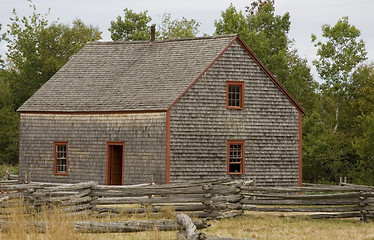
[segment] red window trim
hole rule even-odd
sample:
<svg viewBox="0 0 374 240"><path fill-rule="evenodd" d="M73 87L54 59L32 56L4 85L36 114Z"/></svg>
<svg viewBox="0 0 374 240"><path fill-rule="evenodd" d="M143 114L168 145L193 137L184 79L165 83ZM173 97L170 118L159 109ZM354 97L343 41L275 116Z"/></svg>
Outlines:
<svg viewBox="0 0 374 240"><path fill-rule="evenodd" d="M241 175L245 174L245 140L228 140L227 143L227 174L230 175ZM240 172L236 173L233 173L229 171L230 167L230 145L232 144L240 144L241 146L242 156Z"/></svg>
<svg viewBox="0 0 374 240"><path fill-rule="evenodd" d="M58 141L54 142L54 175L61 175L65 176L68 175L68 142L66 141ZM66 146L66 171L64 172L58 172L57 170L58 166L57 157L57 146Z"/></svg>
<svg viewBox="0 0 374 240"><path fill-rule="evenodd" d="M229 109L244 109L244 82L240 81L227 81L226 84L226 108ZM229 106L229 87L232 86L240 86L240 106Z"/></svg>

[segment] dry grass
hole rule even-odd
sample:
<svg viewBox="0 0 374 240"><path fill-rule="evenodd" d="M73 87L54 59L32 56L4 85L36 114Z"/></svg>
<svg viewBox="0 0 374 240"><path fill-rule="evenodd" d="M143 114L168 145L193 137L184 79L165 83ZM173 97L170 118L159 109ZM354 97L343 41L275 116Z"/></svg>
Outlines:
<svg viewBox="0 0 374 240"><path fill-rule="evenodd" d="M215 235L228 237L245 238L254 238L259 240L272 239L283 240L302 239L315 240L313 239L324 240L329 240L333 239L346 240L358 239L363 240L374 240L374 223L364 223L354 219L349 219L341 220L337 219L323 220L314 220L301 216L297 217L277 216L273 214L257 213L252 213L248 215L240 217L222 220L218 222L213 222L211 227L205 230L209 235Z"/></svg>
<svg viewBox="0 0 374 240"><path fill-rule="evenodd" d="M71 216L64 213L58 208L43 208L40 214L26 207L20 202L18 207L7 208L10 210L10 214L5 218L2 221L6 220L9 224L6 225L7 231L0 232L0 239L18 240L22 239L33 240L54 240L58 239L87 240L106 240L110 239L116 240L145 239L161 239L159 240L175 239L177 231L164 232L155 230L146 232L130 233L95 234L81 233L73 230L73 222L78 221L107 222L155 219L156 217L147 211L145 214L137 215L118 215L114 218L109 216L105 218L98 219L86 215L76 216ZM175 219L174 212L172 207L165 207L157 217L158 218L168 218ZM42 234L39 225L44 222L48 222L48 226Z"/></svg>
<svg viewBox="0 0 374 240"><path fill-rule="evenodd" d="M215 235L226 237L265 239L277 239L281 240L285 239L289 240L296 239L329 239L359 239L374 240L374 223L363 223L353 219L341 220L336 219L326 220L312 220L301 216L295 217L277 216L273 214L255 213L250 213L250 215L211 222L212 226L203 230L209 235ZM98 219L87 216L73 217L62 213L58 208L46 209L38 214L32 211L31 212L21 205L20 207L12 209L8 219L11 223L7 232L0 232L0 239L6 239L51 240L61 239L94 240L106 240L110 239L119 240L126 240L153 239L164 240L176 238L176 231L169 232L153 231L134 233L94 234L80 233L72 229L72 222L77 221L118 221L152 219L151 214L145 214L138 216L130 216L120 215L114 218L109 217L102 219ZM158 217L174 219L175 212L172 207L165 207L164 211ZM40 233L35 225L38 222L50 222L49 227L45 233ZM28 210L30 214L25 214Z"/></svg>

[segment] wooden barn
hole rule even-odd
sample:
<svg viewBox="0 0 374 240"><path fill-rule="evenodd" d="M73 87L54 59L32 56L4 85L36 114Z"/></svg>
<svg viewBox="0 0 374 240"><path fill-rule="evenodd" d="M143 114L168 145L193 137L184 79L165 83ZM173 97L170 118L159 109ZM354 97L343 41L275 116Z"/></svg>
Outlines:
<svg viewBox="0 0 374 240"><path fill-rule="evenodd" d="M20 148L19 173L21 181L26 177L32 181L42 181L71 183L83 181L95 181L101 184L119 185L149 182L164 183L205 180L229 176L233 178L256 178L257 185L268 186L293 186L301 184L302 152L302 108L257 58L238 35L228 35L188 39L129 42L90 42L18 109L20 113Z"/></svg>

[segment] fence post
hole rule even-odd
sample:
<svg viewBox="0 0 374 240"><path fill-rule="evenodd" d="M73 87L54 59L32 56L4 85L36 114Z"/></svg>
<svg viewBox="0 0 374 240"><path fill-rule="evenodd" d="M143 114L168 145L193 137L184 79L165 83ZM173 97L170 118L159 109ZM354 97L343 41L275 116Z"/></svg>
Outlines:
<svg viewBox="0 0 374 240"><path fill-rule="evenodd" d="M89 202L91 210L91 214L92 214L98 209L96 208L97 204L95 202L97 201L99 197L93 193L95 193L96 190L97 192L96 186L99 184L95 184L95 185L90 186L90 190L91 190L88 196L92 197L91 198L91 201Z"/></svg>
<svg viewBox="0 0 374 240"><path fill-rule="evenodd" d="M208 184L203 186L203 188L206 192L204 195L205 201L202 203L206 206L204 210L208 219L219 219L237 216L243 214L243 209L241 201L242 197L240 193L241 186L244 184L243 181L233 181L226 183L221 183L218 185Z"/></svg>
<svg viewBox="0 0 374 240"><path fill-rule="evenodd" d="M366 199L367 201L366 192L364 191L360 191L360 195L359 199L360 201L359 205L361 209L360 211L361 215L361 216L360 220L364 222L367 222L367 215L368 211L366 209L367 203Z"/></svg>
<svg viewBox="0 0 374 240"><path fill-rule="evenodd" d="M5 176L5 180L10 180L10 172L7 170L6 169Z"/></svg>

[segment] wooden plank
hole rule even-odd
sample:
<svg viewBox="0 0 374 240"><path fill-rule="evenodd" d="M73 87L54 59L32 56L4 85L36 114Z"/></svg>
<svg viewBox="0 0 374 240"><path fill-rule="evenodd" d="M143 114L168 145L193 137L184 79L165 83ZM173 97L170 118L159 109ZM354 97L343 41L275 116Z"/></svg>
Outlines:
<svg viewBox="0 0 374 240"><path fill-rule="evenodd" d="M136 189L143 188L145 187L155 185L151 183L145 183L145 184L127 185L117 185L119 186L113 185L97 185L93 187L92 188L93 191L113 190L125 190Z"/></svg>
<svg viewBox="0 0 374 240"><path fill-rule="evenodd" d="M331 207L298 207L294 206L286 207L259 207L252 205L243 205L243 210L251 211L270 212L331 212L352 212L356 211L359 212L362 208L358 206L351 206Z"/></svg>
<svg viewBox="0 0 374 240"><path fill-rule="evenodd" d="M357 212L347 212L345 213L340 213L322 214L315 214L309 215L310 218L315 219L322 219L339 218L356 218L361 217L361 213Z"/></svg>
<svg viewBox="0 0 374 240"><path fill-rule="evenodd" d="M244 193L249 191L252 192L257 192L255 191L266 193L287 193L296 192L294 193L303 192L350 192L363 191L368 190L364 188L360 189L353 187L345 186L323 185L322 185L318 187L300 187L288 188L284 188L276 187L278 188L270 187L261 187L245 186L241 186L240 188Z"/></svg>
<svg viewBox="0 0 374 240"><path fill-rule="evenodd" d="M242 193L241 195L245 196L246 197L259 197L263 198L267 200L285 199L296 200L300 199L302 200L323 199L331 199L352 198L359 198L361 195L361 193L354 192L352 193L347 193L327 194L306 195L294 194L287 194L283 195L275 194L252 193Z"/></svg>
<svg viewBox="0 0 374 240"><path fill-rule="evenodd" d="M188 203L201 202L206 199L202 197L190 198L177 198L159 197L155 197L151 198L147 197L117 197L115 198L100 198L91 202L93 204L103 205L110 204L141 204L162 203L167 203L171 204L176 203Z"/></svg>
<svg viewBox="0 0 374 240"><path fill-rule="evenodd" d="M362 201L356 198L336 199L313 199L309 200L307 199L291 200L287 199L277 200L267 200L265 199L253 200L245 198L245 199L241 200L242 205L243 204L262 205L297 205L301 206L312 205L356 205L358 204Z"/></svg>
<svg viewBox="0 0 374 240"><path fill-rule="evenodd" d="M98 190L94 189L92 192L92 196L107 197L129 197L138 196L163 195L189 194L204 194L208 192L214 194L232 194L237 193L237 188L232 186L213 185L211 189L205 190L200 186L179 187L169 188L161 188L157 186L155 187L135 188L131 188L118 190L108 189L102 190Z"/></svg>
<svg viewBox="0 0 374 240"><path fill-rule="evenodd" d="M74 191L81 190L89 188L92 188L98 184L95 182L81 182L83 183L72 184L68 184L55 187L46 187L43 189L46 193L51 192L68 191Z"/></svg>

